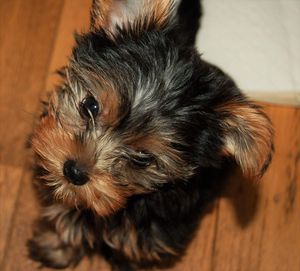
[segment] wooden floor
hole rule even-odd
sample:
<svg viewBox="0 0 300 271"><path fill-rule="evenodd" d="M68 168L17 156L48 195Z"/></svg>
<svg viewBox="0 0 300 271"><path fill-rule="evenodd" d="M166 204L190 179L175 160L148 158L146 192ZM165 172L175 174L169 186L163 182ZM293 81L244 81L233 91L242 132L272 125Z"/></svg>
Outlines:
<svg viewBox="0 0 300 271"><path fill-rule="evenodd" d="M31 271L38 270L38 265L27 258L26 241L31 235L33 222L37 215L37 206L31 186L30 151L25 149L26 138L32 129L35 116L39 107L39 101L46 91L51 89L56 80L53 71L65 63L73 42L72 33L75 29L79 31L87 28L89 18L88 17L89 0L0 0L0 171L0 271ZM276 132L276 153L270 169L260 183L254 183L246 180L232 181L232 186L223 198L215 203L211 211L205 218L196 238L192 243L185 258L172 270L183 271L196 270L209 271L300 271L300 109L269 105L265 109L274 123ZM100 259L85 259L75 270L109 270L107 264Z"/></svg>

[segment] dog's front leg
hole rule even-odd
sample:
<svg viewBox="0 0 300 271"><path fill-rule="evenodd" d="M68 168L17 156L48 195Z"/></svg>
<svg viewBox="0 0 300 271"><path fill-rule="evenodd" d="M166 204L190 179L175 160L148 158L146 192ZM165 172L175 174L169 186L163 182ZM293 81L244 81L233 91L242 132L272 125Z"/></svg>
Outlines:
<svg viewBox="0 0 300 271"><path fill-rule="evenodd" d="M87 247L93 245L93 239L91 231L88 229L91 217L82 211L75 209L70 209L58 204L54 204L45 208L42 214L42 219L38 222L32 239L28 241L29 253L32 259L40 262L44 266L56 268L64 268L76 265L81 259L84 254Z"/></svg>

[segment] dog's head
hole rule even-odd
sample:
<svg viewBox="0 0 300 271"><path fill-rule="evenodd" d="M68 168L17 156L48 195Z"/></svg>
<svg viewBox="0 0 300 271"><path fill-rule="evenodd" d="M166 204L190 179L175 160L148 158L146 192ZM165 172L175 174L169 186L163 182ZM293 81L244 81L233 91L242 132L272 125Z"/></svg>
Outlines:
<svg viewBox="0 0 300 271"><path fill-rule="evenodd" d="M234 159L244 172L253 176L261 175L269 162L272 148L272 129L268 118L254 105L248 102L228 77L215 67L204 62L193 48L181 46L179 42L176 23L177 1L165 0L101 0L93 2L91 13L91 32L76 36L76 44L68 65L60 71L64 83L51 95L47 108L35 130L32 143L37 159L37 163L47 172L42 177L57 200L69 205L91 209L100 215L108 215L124 207L130 196L154 191L171 182L187 181L200 169L206 167L221 167L223 160Z"/></svg>

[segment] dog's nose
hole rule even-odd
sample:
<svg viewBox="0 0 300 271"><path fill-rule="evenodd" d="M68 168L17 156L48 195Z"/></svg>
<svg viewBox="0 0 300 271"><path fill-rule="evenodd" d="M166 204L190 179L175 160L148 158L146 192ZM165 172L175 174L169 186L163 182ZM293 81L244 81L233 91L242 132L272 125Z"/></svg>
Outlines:
<svg viewBox="0 0 300 271"><path fill-rule="evenodd" d="M89 180L88 175L83 168L79 166L77 162L73 160L67 160L64 164L63 169L63 173L64 175L72 184L77 185L83 185Z"/></svg>

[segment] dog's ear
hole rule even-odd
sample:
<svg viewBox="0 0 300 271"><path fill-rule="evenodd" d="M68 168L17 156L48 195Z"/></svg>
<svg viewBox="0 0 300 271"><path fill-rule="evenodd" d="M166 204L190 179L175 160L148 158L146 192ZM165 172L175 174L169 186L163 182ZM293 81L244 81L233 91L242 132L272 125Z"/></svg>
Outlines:
<svg viewBox="0 0 300 271"><path fill-rule="evenodd" d="M93 0L91 11L91 29L102 29L113 34L117 28L125 28L131 25L139 26L142 27L151 24L155 25L156 27L160 27L173 20L177 11L178 0Z"/></svg>
<svg viewBox="0 0 300 271"><path fill-rule="evenodd" d="M218 110L221 114L222 124L224 131L224 153L234 158L237 163L245 174L251 177L261 177L270 163L273 151L273 130L272 125L269 119L261 109L257 106L244 100L240 101L229 102L219 107Z"/></svg>

